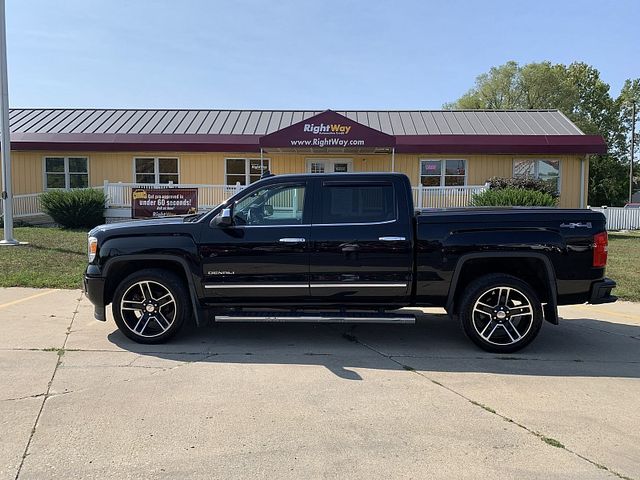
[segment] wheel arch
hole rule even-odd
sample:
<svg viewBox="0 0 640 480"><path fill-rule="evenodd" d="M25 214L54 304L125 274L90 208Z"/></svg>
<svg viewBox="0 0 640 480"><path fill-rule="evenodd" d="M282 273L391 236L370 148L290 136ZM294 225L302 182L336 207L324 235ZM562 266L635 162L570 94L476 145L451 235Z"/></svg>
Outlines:
<svg viewBox="0 0 640 480"><path fill-rule="evenodd" d="M451 315L455 312L465 286L469 285L473 280L489 273L501 273L514 276L530 284L539 296L543 304L544 319L556 326L559 322L557 310L557 286L554 267L548 257L541 253L529 252L483 252L481 253L472 253L461 256L456 265L450 285L445 308Z"/></svg>
<svg viewBox="0 0 640 480"><path fill-rule="evenodd" d="M192 271L187 261L183 258L178 256L162 254L158 255L151 255L142 254L138 255L129 255L111 258L105 265L102 272L102 276L106 279L104 290L104 304L106 305L112 302L114 294L121 281L129 275L142 269L154 268L158 268L172 271L185 281L189 294L193 313L195 317L196 324L200 325L206 321L206 316L205 312L200 305L197 287Z"/></svg>

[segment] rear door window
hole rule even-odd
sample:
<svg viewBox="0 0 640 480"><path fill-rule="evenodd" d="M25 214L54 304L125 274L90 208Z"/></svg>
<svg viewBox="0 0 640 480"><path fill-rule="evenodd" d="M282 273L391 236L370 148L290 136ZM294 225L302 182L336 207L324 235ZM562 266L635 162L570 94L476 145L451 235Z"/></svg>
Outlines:
<svg viewBox="0 0 640 480"><path fill-rule="evenodd" d="M395 192L392 184L379 182L373 183L356 183L324 182L322 189L320 224L360 223L373 223L391 221L396 220L396 209Z"/></svg>

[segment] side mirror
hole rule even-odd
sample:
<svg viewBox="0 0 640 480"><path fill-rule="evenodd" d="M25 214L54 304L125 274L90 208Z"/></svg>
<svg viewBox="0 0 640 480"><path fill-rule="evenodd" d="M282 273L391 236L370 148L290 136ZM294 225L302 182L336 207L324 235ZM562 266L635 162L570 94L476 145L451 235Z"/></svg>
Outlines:
<svg viewBox="0 0 640 480"><path fill-rule="evenodd" d="M224 228L229 227L233 224L233 219L232 208L224 208L217 216L213 218L211 223Z"/></svg>

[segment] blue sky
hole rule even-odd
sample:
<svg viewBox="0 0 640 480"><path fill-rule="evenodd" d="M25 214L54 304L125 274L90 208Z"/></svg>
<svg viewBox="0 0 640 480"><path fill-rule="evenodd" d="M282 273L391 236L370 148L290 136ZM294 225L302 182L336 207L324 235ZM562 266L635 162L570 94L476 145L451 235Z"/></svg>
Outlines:
<svg viewBox="0 0 640 480"><path fill-rule="evenodd" d="M7 17L10 105L25 107L104 107L378 109L440 108L444 102L455 100L470 87L478 74L512 59L522 63L546 60L565 63L583 61L596 66L616 94L626 78L640 77L640 36L637 29L640 7L638 0L430 1L280 0L276 1L134 0L7 0Z"/></svg>

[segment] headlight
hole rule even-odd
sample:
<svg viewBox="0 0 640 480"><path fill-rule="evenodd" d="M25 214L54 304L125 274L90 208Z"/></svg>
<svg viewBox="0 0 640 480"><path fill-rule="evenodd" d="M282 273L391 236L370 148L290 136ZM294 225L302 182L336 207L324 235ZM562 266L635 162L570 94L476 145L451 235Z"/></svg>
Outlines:
<svg viewBox="0 0 640 480"><path fill-rule="evenodd" d="M96 256L98 247L98 243L97 238L93 237L89 237L88 240L88 255L89 263L93 262Z"/></svg>

